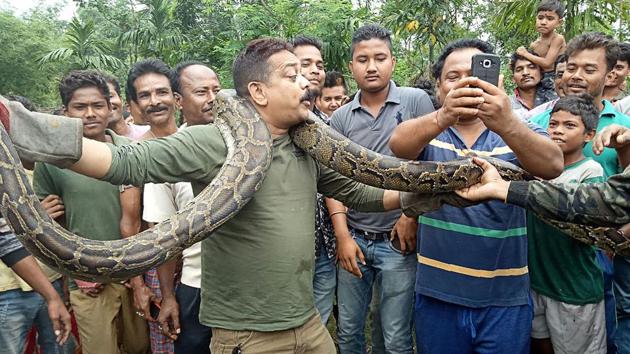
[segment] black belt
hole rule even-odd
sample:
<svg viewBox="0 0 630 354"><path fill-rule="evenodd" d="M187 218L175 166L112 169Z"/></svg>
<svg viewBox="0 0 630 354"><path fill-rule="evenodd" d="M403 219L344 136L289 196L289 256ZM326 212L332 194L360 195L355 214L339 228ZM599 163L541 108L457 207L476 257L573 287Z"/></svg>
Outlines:
<svg viewBox="0 0 630 354"><path fill-rule="evenodd" d="M389 240L390 236L390 232L371 232L358 229L354 228L351 229L353 230L355 235L369 241L385 241Z"/></svg>

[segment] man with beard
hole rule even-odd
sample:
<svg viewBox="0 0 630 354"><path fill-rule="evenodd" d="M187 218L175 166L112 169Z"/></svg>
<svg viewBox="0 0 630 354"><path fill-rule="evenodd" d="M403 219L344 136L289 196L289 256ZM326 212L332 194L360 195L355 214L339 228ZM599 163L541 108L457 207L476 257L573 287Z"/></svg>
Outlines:
<svg viewBox="0 0 630 354"><path fill-rule="evenodd" d="M532 310L530 304L525 211L519 208L491 202L458 209L446 204L437 210L425 213L419 217L415 312L414 310L417 350L423 353L529 353ZM544 178L556 178L563 169L563 158L560 148L553 143L542 129L518 118L512 111L510 100L503 90L472 76L472 56L483 53L492 54L493 48L486 42L474 38L450 42L443 50L433 67L433 76L437 82L437 95L442 107L437 112L404 122L395 129L389 144L396 156L424 161L451 161L468 153L496 158L519 165L532 174Z"/></svg>
<svg viewBox="0 0 630 354"><path fill-rule="evenodd" d="M365 326L368 306L373 296L373 285L377 284L375 297L379 299L377 311L382 330L385 352L401 354L412 353L411 312L413 301L413 284L415 272L415 260L413 254L417 224L415 219L404 216L398 211L377 214L348 209L340 202L332 201L328 204L337 242L338 257L341 267L338 274L338 301L339 307L338 332L340 353L365 353ZM406 120L433 111L433 106L427 94L419 89L397 87L391 79L396 60L393 55L390 31L373 24L361 27L354 33L351 48L352 61L348 65L360 89L352 101L335 111L331 118L331 127L360 145L386 155L393 155L388 146L390 135L396 126Z"/></svg>
<svg viewBox="0 0 630 354"><path fill-rule="evenodd" d="M600 112L599 121L596 132L600 132L606 127L613 124L630 127L630 118L617 111L609 101L602 98L608 73L613 70L619 57L619 47L618 42L605 35L598 33L586 33L572 39L567 46L567 64L563 79L565 83L565 93L569 95L588 93L594 97L594 103ZM615 299L617 303L618 328L615 334L614 342L618 347L620 353L630 353L630 259L623 257L614 257L614 285ZM601 164L607 177L620 173L630 162L628 155L618 155L616 149L606 148L602 153L597 155L593 153L592 142L583 147L585 156L590 157ZM550 110L540 115L532 118L533 122L545 128L549 126ZM609 328L611 322L610 315L606 315Z"/></svg>
<svg viewBox="0 0 630 354"><path fill-rule="evenodd" d="M110 101L112 108L112 113L108 124L108 128L113 130L117 134L128 138L134 141L138 140L149 130L149 126L132 124L127 123L123 116L123 108L119 81L112 76L107 75L103 75L107 82L110 92Z"/></svg>
<svg viewBox="0 0 630 354"><path fill-rule="evenodd" d="M172 71L166 64L157 59L147 59L134 64L129 73L127 83L127 93L133 103L137 104L139 110L151 128L139 140L146 140L164 137L177 132L175 116L175 97L171 85ZM164 335L159 325L147 310L146 300L136 302L138 309L149 322L151 345L153 354L170 354L174 352L174 343ZM148 183L143 186L143 206L161 207L160 198L154 194L160 193L160 188ZM151 269L145 275L144 279L146 284L151 290L157 303L161 302L162 296L160 289L160 285L156 269ZM155 220L152 220L143 219L149 223Z"/></svg>
<svg viewBox="0 0 630 354"><path fill-rule="evenodd" d="M524 113L529 111L535 107L544 103L543 99L537 95L537 87L540 82L542 73L540 66L526 59L521 55L514 53L511 58L510 67L516 87L514 91L514 95L510 96L512 104L512 109L518 116L522 118Z"/></svg>
<svg viewBox="0 0 630 354"><path fill-rule="evenodd" d="M312 276L314 265L313 248L314 220L317 191L337 199L358 210L375 212L400 208L399 193L370 187L353 181L321 165L294 145L288 132L291 127L307 120L311 105L307 100L309 83L299 72L299 62L290 44L278 39L266 38L251 41L235 60L233 68L233 81L238 95L249 100L267 126L273 140L272 162L264 181L248 203L235 217L227 221L202 243L202 295L200 323L213 328L211 352L294 354L298 352L312 354L332 354L336 352L332 339L320 320L313 303ZM227 149L217 126L209 124L189 128L166 138L146 141L121 148L86 139L81 140L80 159L69 166L72 170L117 184L128 183L135 184L191 181L194 193L198 193L211 182L225 161ZM68 138L64 148L77 145ZM10 128L11 116L2 123ZM28 125L38 124L29 119Z"/></svg>
<svg viewBox="0 0 630 354"><path fill-rule="evenodd" d="M181 280L174 292L173 285L178 259L174 259L157 268L162 299L158 322L163 329L174 331L163 333L174 340L174 353L209 353L211 330L199 322L199 314L201 299L201 243L197 243L182 252ZM175 95L176 102L186 121L185 128L212 123L214 119L212 110L215 96L220 89L220 84L214 71L201 62L187 61L177 65L173 71L171 85ZM147 184L145 191L146 201L143 212L143 219L152 223L162 222L182 209L193 197L192 185L188 182ZM168 326L173 323L172 329Z"/></svg>
<svg viewBox="0 0 630 354"><path fill-rule="evenodd" d="M113 240L134 235L139 231L139 208L133 216L129 209L124 209L120 187L84 176L71 171L43 163L36 163L33 178L34 190L40 199L44 200L51 195L56 195L63 203L66 228L82 237L100 240ZM82 348L85 353L118 353L121 345L124 352L144 354L148 348L148 340L146 322L134 314L133 307L134 298L147 295L141 280L137 277L131 280L134 285L133 293L121 283L96 283L71 279L69 282L70 300L78 325ZM106 129L111 113L110 94L106 81L100 74L90 71L73 71L60 82L59 89L65 116L83 120L83 134L85 141L123 145L129 143L128 139L121 137ZM136 191L138 201L141 193ZM135 229L129 225L138 225Z"/></svg>

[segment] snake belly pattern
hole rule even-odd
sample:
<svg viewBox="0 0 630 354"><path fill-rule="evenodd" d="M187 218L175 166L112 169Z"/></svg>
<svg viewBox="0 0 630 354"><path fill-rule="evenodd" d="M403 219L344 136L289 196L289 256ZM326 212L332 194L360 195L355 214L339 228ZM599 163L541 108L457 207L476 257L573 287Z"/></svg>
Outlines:
<svg viewBox="0 0 630 354"><path fill-rule="evenodd" d="M0 129L0 179L2 198L0 210L20 240L33 255L54 269L76 278L102 282L122 280L141 274L175 256L191 245L204 239L234 215L249 201L260 186L271 163L272 142L268 129L252 105L245 99L236 97L233 91L223 90L217 97L215 103L215 122L219 127L228 149L228 155L216 178L187 206L169 219L130 238L112 241L96 241L77 236L59 226L46 214L32 190L7 133L4 129ZM321 163L357 181L382 188L424 193L429 197L434 193L448 192L477 183L482 173L482 169L467 158L450 162L413 162L377 154L349 141L316 119L310 119L291 130L293 141ZM561 227L580 230L578 240L630 255L626 240L614 240L601 231L594 233L579 225L559 223ZM504 178L512 180L525 180L533 178L519 168L495 159L487 159L497 167Z"/></svg>

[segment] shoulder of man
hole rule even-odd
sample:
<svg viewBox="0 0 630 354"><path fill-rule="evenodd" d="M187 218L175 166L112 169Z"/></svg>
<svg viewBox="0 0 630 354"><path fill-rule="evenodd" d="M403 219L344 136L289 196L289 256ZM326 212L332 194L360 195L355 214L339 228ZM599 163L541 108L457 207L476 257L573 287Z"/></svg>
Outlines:
<svg viewBox="0 0 630 354"><path fill-rule="evenodd" d="M529 122L533 123L544 129L548 128L551 112L551 108L539 114L530 118Z"/></svg>
<svg viewBox="0 0 630 354"><path fill-rule="evenodd" d="M342 132L348 123L351 113L352 109L353 101L350 101L344 105L333 112L330 118L329 123L331 128L339 132Z"/></svg>

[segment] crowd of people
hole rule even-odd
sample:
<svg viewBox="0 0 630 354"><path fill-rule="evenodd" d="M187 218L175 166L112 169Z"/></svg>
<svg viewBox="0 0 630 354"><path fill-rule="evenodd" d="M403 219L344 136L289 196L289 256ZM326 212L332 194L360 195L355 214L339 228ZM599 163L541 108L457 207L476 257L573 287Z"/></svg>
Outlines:
<svg viewBox="0 0 630 354"><path fill-rule="evenodd" d="M273 159L264 182L248 204L207 239L183 251L182 255L124 283L96 283L65 277L35 260L17 241L3 218L0 234L0 353L22 354L32 331L42 353L66 353L79 346L84 354L135 353L367 353L366 324L371 319L371 353L630 353L630 258L609 254L574 239L544 222L546 217L611 226L630 223L628 175L621 174L630 163L630 101L626 81L630 73L630 45L600 33L582 33L566 43L560 32L565 7L557 0L543 0L537 8L536 27L541 37L511 55L509 66L516 87L513 93L472 76L472 56L495 53L490 43L477 39L460 39L445 46L432 68L430 78L421 78L415 87L401 87L391 80L396 64L390 31L372 23L358 28L351 39L349 70L359 90L351 95L343 74L325 69L320 40L302 35L288 41L270 38L253 40L233 62L233 80L237 95L248 98L266 123L273 139ZM171 68L159 59L145 59L133 65L126 80L124 98L118 78L96 71L71 71L58 83L62 107L56 114L81 119L83 144L76 144L80 158L61 167L49 162L22 161L43 209L62 226L82 237L104 241L130 237L163 221L184 208L213 179L226 159L227 148L213 117L213 104L222 84L210 64L189 60ZM486 172L480 184L446 195L436 195L431 204L414 202L414 195L371 187L355 182L321 165L293 144L287 130L312 113L349 140L379 153L417 161L451 161L471 154L510 162L546 182L507 182L484 159L474 159ZM0 102L0 119L7 130L16 129L15 118L37 121L39 116L25 97L8 96ZM54 150L22 124L22 134L45 152ZM336 344L326 326L334 315ZM14 101L34 113L18 113ZM69 129L56 141L73 140ZM630 227L620 227L619 234L626 235Z"/></svg>

